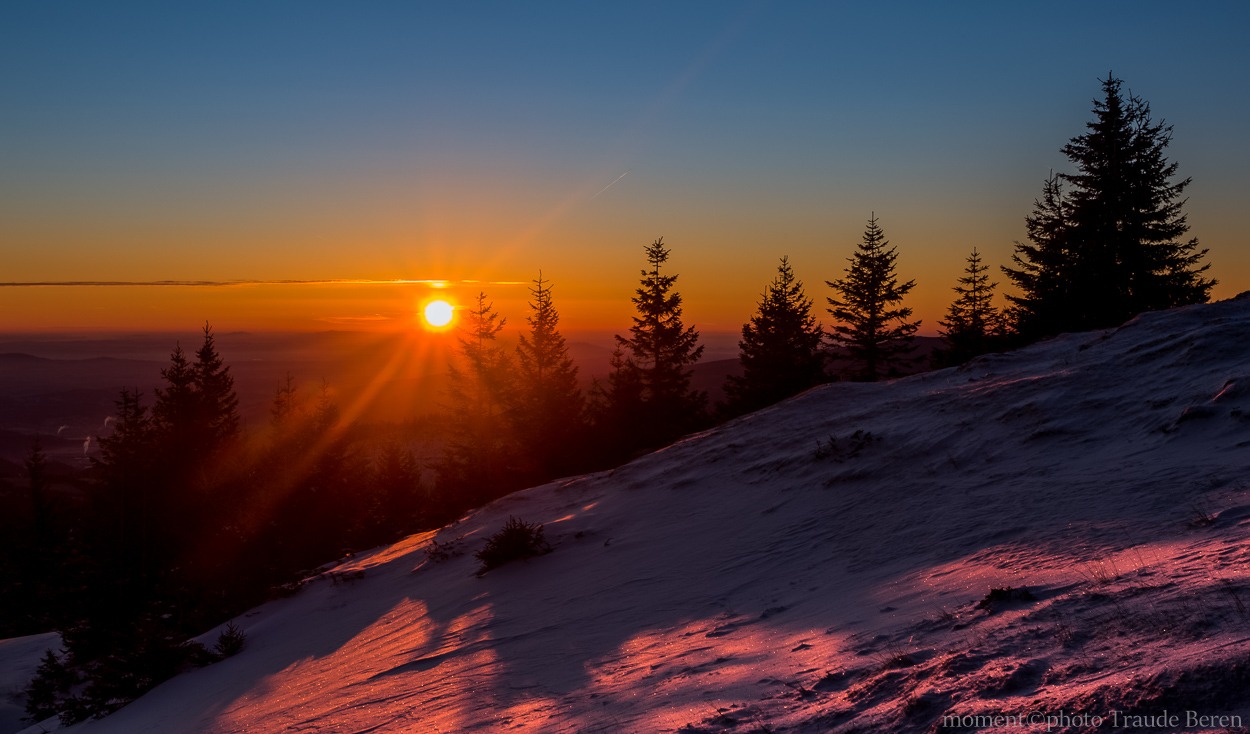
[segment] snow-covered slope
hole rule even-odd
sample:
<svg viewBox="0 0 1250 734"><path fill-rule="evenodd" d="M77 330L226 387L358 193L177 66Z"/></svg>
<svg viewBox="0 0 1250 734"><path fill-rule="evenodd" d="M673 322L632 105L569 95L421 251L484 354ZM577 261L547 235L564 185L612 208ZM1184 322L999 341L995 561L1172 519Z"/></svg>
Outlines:
<svg viewBox="0 0 1250 734"><path fill-rule="evenodd" d="M179 676L109 718L73 727L75 734L159 732L572 732L934 730L951 715L1069 715L1238 714L1250 722L1250 500L1244 475L1250 460L1250 299L1143 315L1117 330L1061 337L1016 353L984 357L967 366L880 384L831 384L684 441L617 469L516 493L443 530L358 556L311 580L297 595L261 607L236 620L249 636L246 649L226 661ZM555 552L475 577L475 552L512 515L544 525ZM461 553L438 562L424 551L433 537ZM991 587L1028 587L1004 600L982 603Z"/></svg>

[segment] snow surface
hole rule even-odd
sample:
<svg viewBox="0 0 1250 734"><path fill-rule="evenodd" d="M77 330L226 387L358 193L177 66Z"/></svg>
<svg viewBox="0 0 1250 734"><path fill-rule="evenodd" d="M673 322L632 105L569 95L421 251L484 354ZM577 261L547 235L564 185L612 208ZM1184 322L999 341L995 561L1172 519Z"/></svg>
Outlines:
<svg viewBox="0 0 1250 734"><path fill-rule="evenodd" d="M249 639L240 655L172 679L108 718L72 727L73 734L289 732L722 732L935 731L945 715L1075 715L1235 714L1250 722L1250 484L1250 298L1141 315L1119 329L1060 337L1011 354L985 356L968 365L883 384L829 384L606 472L561 481L508 496L446 528L356 556L310 579L297 595L259 607L236 620ZM543 525L555 552L476 577L474 554L511 514ZM1025 597L981 605L991 587L1028 587ZM440 562L425 552L432 537L460 553Z"/></svg>

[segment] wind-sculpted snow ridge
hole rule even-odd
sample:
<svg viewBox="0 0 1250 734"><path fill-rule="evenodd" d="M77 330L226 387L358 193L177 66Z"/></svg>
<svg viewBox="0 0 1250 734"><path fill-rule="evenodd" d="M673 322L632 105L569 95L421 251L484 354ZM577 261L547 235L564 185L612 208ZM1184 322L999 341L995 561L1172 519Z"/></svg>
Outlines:
<svg viewBox="0 0 1250 734"><path fill-rule="evenodd" d="M1119 329L1056 338L1015 353L985 356L968 365L881 384L830 384L655 452L617 470L565 480L511 495L447 528L357 556L310 580L299 593L237 618L249 641L239 655L167 682L107 719L77 725L75 734L162 732L668 732L1011 731L1021 716L1036 730L1084 731L1097 716L1105 728L1150 724L1146 716L1180 716L1176 730L1212 730L1250 720L1250 505L1245 478L1250 456L1250 299L1142 315ZM513 515L543 526L554 552L476 575L475 551Z"/></svg>

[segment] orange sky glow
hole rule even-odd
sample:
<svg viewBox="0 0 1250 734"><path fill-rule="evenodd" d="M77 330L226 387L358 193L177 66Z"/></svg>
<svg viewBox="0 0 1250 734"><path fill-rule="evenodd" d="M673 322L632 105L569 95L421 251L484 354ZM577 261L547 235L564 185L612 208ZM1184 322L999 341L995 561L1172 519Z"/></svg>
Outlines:
<svg viewBox="0 0 1250 734"><path fill-rule="evenodd" d="M250 269L277 274L284 281L307 278L303 283L266 280L200 282L200 278L239 276L240 269L212 259L206 265L190 254L195 248L157 254L149 261L108 268L84 251L76 266L57 266L58 281L36 280L50 271L31 256L27 268L9 268L9 272L43 285L0 285L0 332L97 332L186 330L208 320L220 331L420 330L427 326L420 312L431 299L441 297L459 308L483 291L508 322L508 331L521 327L528 312L530 280L542 272L552 283L564 330L625 330L633 313L631 298L643 265L642 246L652 241L640 232L630 239L617 232L596 247L577 244L596 239L593 234L500 249L461 243L439 247L373 248L343 242L341 248L316 246L285 269L276 263ZM845 216L837 240L815 226L779 237L751 231L698 233L691 227L676 227L679 237L664 236L673 251L667 267L680 276L676 287L684 298L685 321L707 331L736 331L749 318L781 255L788 255L822 321L829 323L824 300L830 291L823 281L838 278L860 234L851 216ZM962 272L962 250L976 244L991 267L1010 262L1012 223L1004 220L1000 232L983 231L968 239L923 228L922 218L896 217L894 227L882 216L888 238L899 248L899 277L918 281L907 302L924 322L921 333L932 334L952 297L950 289ZM1199 232L1211 248L1212 274L1220 280L1213 298L1231 297L1245 288L1250 264L1241 254L1240 234ZM413 252L412 263L397 263L388 253ZM197 277L196 284L164 280L171 275ZM349 271L349 277L318 279L323 273Z"/></svg>

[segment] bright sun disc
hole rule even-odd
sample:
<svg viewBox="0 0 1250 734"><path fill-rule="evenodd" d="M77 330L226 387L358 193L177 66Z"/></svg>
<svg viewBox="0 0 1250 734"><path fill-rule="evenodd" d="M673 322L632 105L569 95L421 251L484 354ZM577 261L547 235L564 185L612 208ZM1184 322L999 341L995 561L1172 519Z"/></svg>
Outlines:
<svg viewBox="0 0 1250 734"><path fill-rule="evenodd" d="M424 318L431 326L440 327L445 326L451 322L453 315L453 307L445 301L441 300L436 300L429 303L424 310Z"/></svg>

